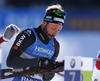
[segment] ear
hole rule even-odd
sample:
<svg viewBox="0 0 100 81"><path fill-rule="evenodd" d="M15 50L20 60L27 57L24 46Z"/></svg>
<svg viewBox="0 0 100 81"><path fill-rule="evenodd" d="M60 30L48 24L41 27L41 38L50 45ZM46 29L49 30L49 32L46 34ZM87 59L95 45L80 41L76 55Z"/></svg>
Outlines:
<svg viewBox="0 0 100 81"><path fill-rule="evenodd" d="M43 26L45 26L47 22L43 21L42 22Z"/></svg>
<svg viewBox="0 0 100 81"><path fill-rule="evenodd" d="M44 28L47 22L43 21L42 22L42 26L41 24L42 30Z"/></svg>

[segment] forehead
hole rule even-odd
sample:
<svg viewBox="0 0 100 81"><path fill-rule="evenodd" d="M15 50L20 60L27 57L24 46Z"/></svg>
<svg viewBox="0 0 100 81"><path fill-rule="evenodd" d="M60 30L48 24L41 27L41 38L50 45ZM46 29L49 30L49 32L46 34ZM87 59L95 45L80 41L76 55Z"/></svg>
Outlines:
<svg viewBox="0 0 100 81"><path fill-rule="evenodd" d="M50 24L48 25L57 29L62 29L62 25L61 25L54 23L47 23Z"/></svg>

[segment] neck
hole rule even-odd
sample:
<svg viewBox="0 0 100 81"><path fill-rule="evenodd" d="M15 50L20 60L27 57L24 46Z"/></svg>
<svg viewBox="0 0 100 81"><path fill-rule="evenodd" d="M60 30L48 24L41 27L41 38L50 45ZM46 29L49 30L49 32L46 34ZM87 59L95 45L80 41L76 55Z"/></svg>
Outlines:
<svg viewBox="0 0 100 81"><path fill-rule="evenodd" d="M47 34L46 36L42 29L40 25L39 27L35 29L37 34L39 38L43 43L48 44L49 40L47 36Z"/></svg>

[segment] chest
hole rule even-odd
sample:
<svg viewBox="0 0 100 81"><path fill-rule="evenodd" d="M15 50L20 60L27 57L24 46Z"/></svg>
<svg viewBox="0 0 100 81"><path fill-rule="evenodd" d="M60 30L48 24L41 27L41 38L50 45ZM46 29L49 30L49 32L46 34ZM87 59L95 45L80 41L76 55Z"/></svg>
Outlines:
<svg viewBox="0 0 100 81"><path fill-rule="evenodd" d="M34 43L25 50L25 54L26 52L27 54L32 56L33 57L38 58L42 57L46 57L50 59L51 59L54 54L55 49L54 45L54 41L52 40L47 44L42 43L39 39L34 42L36 43Z"/></svg>

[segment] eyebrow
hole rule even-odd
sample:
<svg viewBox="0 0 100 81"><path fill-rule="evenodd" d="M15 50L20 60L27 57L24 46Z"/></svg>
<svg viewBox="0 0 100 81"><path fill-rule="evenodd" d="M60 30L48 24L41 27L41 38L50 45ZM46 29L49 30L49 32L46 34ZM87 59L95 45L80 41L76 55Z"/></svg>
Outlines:
<svg viewBox="0 0 100 81"><path fill-rule="evenodd" d="M53 26L52 25L53 28L58 30L59 32L62 28L61 29L57 29L57 27Z"/></svg>

